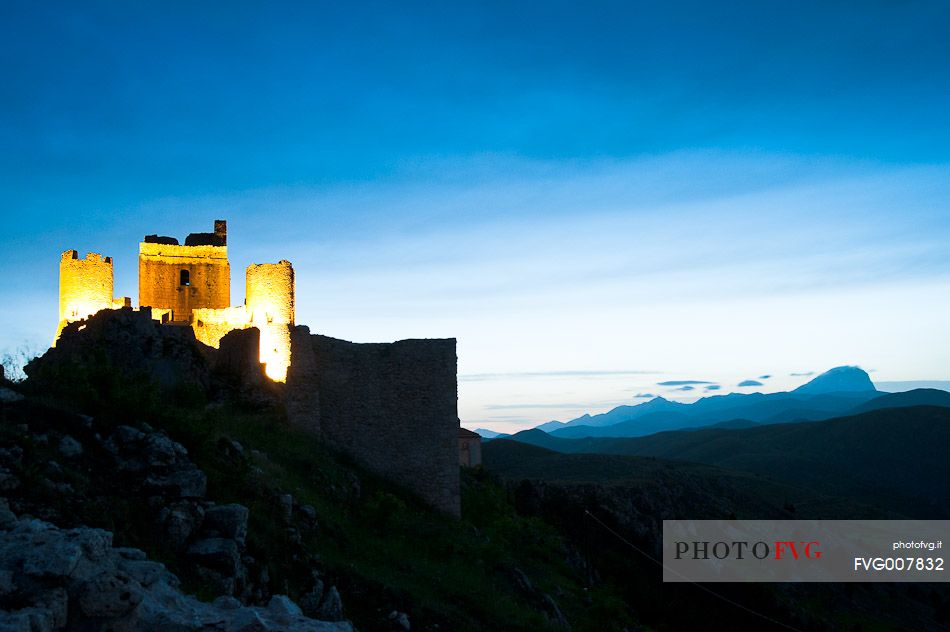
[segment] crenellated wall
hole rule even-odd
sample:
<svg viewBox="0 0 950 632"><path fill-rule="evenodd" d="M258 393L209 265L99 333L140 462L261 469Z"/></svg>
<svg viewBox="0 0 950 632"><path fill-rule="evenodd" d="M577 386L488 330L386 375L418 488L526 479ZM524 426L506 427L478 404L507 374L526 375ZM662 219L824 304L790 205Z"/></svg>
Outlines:
<svg viewBox="0 0 950 632"><path fill-rule="evenodd" d="M53 342L54 346L66 324L84 319L103 309L112 309L115 305L113 296L114 290L113 262L111 257L104 257L98 253L87 253L86 259L79 258L77 250L68 250L62 253L60 265L59 320L56 335Z"/></svg>

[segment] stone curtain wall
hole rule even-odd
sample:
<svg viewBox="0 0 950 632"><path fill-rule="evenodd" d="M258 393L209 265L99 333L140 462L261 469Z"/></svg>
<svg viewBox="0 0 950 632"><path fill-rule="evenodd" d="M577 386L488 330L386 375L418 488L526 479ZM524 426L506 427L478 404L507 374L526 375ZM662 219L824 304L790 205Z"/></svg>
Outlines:
<svg viewBox="0 0 950 632"><path fill-rule="evenodd" d="M225 335L234 330L240 330L249 327L248 315L244 305L220 309L200 308L192 310L192 325L197 339L208 346L218 348L221 340Z"/></svg>
<svg viewBox="0 0 950 632"><path fill-rule="evenodd" d="M456 339L405 340L386 344L359 344L313 334L312 341L315 363L315 384L319 394L318 424L325 439L372 471L412 490L433 507L455 516L460 515ZM305 387L306 379L299 377L288 382L288 397L302 397L293 390Z"/></svg>
<svg viewBox="0 0 950 632"><path fill-rule="evenodd" d="M314 434L321 435L318 377L316 359L312 338L309 328L305 326L296 326L291 329L291 363L288 369L285 393L285 405L288 421L292 424Z"/></svg>

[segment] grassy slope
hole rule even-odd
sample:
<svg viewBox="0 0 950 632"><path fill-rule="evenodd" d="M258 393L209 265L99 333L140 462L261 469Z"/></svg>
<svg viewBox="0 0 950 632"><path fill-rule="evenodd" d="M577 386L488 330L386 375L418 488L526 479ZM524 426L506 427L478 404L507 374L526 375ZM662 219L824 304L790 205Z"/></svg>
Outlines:
<svg viewBox="0 0 950 632"><path fill-rule="evenodd" d="M567 564L567 545L554 528L538 519L518 516L501 486L474 472L463 475L463 519L455 520L430 511L403 490L365 472L341 456L330 452L318 439L287 425L280 409L250 410L245 406L206 407L199 396L187 392L158 397L149 384L98 384L81 386L83 405L35 397L17 412L5 410L4 429L17 426L16 414L48 425L75 426L74 411L88 411L105 423L142 424L163 429L188 448L191 458L209 476L208 498L220 503L239 502L251 508L247 551L268 563L272 590L296 596L307 587L310 569L296 561L284 527L275 517L277 495L285 492L316 509L319 528L303 538L306 549L319 555L326 578L341 589L347 614L361 630L388 630L387 615L393 609L410 613L414 629L471 630L554 629L537 597L519 588L513 569L522 571L538 590L553 596L575 630L619 630L633 619L610 585L587 592L580 574ZM85 523L115 530L117 543L139 546L175 568L175 560L166 554L143 518L142 499L123 499L119 480L94 509L79 501L72 509ZM221 453L221 438L239 441L255 454L240 466ZM185 585L200 595L202 586Z"/></svg>

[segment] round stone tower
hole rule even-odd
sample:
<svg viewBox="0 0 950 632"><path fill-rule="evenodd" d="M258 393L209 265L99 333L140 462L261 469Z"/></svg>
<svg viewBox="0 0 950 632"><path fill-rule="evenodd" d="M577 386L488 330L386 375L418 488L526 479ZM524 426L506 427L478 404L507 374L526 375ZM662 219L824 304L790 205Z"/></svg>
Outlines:
<svg viewBox="0 0 950 632"><path fill-rule="evenodd" d="M294 300L295 284L293 267L289 261L282 260L275 264L253 264L248 267L246 273L246 304L250 319L254 322L294 324Z"/></svg>
<svg viewBox="0 0 950 632"><path fill-rule="evenodd" d="M276 381L284 381L290 362L290 331L294 324L295 313L294 308L295 283L293 267L289 261L282 260L275 264L252 264L246 270L246 307L250 325L259 329L261 333L260 361L265 364L265 371L268 376Z"/></svg>
<svg viewBox="0 0 950 632"><path fill-rule="evenodd" d="M76 250L68 250L62 253L60 265L59 323L54 344L66 324L87 318L103 309L111 309L113 305L114 282L112 257L104 257L97 253L88 253L85 259L80 259Z"/></svg>

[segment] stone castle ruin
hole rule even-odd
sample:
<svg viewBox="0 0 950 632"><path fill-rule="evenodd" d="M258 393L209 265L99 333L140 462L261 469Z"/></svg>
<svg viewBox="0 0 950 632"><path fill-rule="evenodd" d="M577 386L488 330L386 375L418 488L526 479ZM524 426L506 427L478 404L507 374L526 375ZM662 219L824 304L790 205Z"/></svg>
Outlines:
<svg viewBox="0 0 950 632"><path fill-rule="evenodd" d="M67 250L61 257L59 322L54 343L77 340L92 316L104 310L120 309L137 323L132 330L151 337L158 327L173 327L186 336L228 357L236 341L254 344L257 356L249 361L262 367L267 377L279 384L289 421L319 436L372 471L410 489L433 507L454 515L459 515L459 422L457 412L457 360L455 339L404 340L392 343L358 344L311 333L307 327L295 324L295 283L293 266L287 261L250 265L246 271L246 297L243 305L231 305L226 221L215 220L213 233L190 233L182 246L175 238L148 234L139 245L138 278L139 283L138 308L133 310L131 298L114 298L113 259L93 252L80 259L76 250ZM254 336L238 338L232 332L252 329Z"/></svg>
<svg viewBox="0 0 950 632"><path fill-rule="evenodd" d="M230 331L255 327L260 331L260 359L269 378L281 382L285 380L290 361L290 330L294 324L294 272L290 262L283 260L273 264L253 264L246 270L246 299L243 305L231 306L226 220L215 220L213 233L191 233L182 245L173 237L149 235L139 244L138 279L140 308L150 308L152 317L165 324L193 327L197 340L218 349L221 338ZM113 258L91 253L81 260L74 249L63 253L60 266L60 320L56 336L57 340L65 324L83 319L101 310L132 305L129 298L113 299Z"/></svg>

